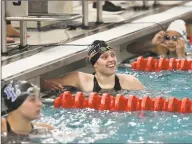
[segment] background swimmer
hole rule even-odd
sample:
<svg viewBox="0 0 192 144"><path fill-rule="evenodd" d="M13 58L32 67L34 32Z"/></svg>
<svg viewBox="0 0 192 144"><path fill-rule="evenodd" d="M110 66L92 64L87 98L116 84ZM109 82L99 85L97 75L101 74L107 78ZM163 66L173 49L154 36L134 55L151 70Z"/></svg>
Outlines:
<svg viewBox="0 0 192 144"><path fill-rule="evenodd" d="M156 34L151 43L156 45L156 50L157 54L161 57L172 57L181 58L185 58L187 51L189 48L187 44L187 38L186 25L184 21L182 20L174 20L169 26L166 32L162 31Z"/></svg>

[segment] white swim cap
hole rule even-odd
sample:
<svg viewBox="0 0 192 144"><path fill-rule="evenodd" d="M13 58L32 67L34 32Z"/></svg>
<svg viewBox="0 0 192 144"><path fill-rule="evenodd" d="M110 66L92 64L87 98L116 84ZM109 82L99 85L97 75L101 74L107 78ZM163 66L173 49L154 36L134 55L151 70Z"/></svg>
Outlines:
<svg viewBox="0 0 192 144"><path fill-rule="evenodd" d="M168 31L175 31L181 34L185 41L187 40L186 24L183 20L178 19L178 20L173 21L169 26L167 30Z"/></svg>

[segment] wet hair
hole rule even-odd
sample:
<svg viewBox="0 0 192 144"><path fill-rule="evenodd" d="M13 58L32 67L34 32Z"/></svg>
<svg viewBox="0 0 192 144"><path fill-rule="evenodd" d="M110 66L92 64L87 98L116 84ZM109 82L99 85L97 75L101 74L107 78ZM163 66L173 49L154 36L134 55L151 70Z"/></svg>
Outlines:
<svg viewBox="0 0 192 144"><path fill-rule="evenodd" d="M101 55L107 51L112 49L105 41L99 40L95 40L89 47L89 49L88 54L90 63L93 65L95 64Z"/></svg>

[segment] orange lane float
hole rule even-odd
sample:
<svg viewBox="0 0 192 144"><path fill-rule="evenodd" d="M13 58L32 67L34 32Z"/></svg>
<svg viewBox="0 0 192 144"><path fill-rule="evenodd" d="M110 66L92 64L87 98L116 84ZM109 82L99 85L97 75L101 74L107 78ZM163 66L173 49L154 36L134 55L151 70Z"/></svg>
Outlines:
<svg viewBox="0 0 192 144"><path fill-rule="evenodd" d="M146 59L141 56L137 58L137 61L132 62L131 65L132 69L139 71L146 71L151 72L155 71L170 70L180 70L185 71L192 70L192 60L183 59L181 60L173 58L168 59L164 58L156 59L152 57L149 57Z"/></svg>
<svg viewBox="0 0 192 144"><path fill-rule="evenodd" d="M190 36L189 39L191 46L192 44L192 36Z"/></svg>
<svg viewBox="0 0 192 144"><path fill-rule="evenodd" d="M184 98L181 100L174 97L169 97L171 98L166 99L160 96L153 98L152 98L148 96L144 96L143 98L138 98L137 96L133 95L126 97L120 94L119 94L115 97L110 95L106 93L101 96L96 93L92 93L86 98L82 92L77 92L74 96L68 91L65 92L61 94L55 99L53 104L55 108L77 108L81 109L86 108L90 108L98 110L122 111L164 111L171 112L188 113L192 113L192 101L188 98Z"/></svg>

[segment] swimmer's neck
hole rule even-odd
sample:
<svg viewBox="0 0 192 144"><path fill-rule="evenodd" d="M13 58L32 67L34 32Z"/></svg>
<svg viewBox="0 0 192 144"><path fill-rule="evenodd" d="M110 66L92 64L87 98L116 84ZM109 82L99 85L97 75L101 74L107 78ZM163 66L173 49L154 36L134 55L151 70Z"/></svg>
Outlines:
<svg viewBox="0 0 192 144"><path fill-rule="evenodd" d="M29 134L32 130L32 128L31 121L24 118L19 114L13 111L14 112L12 112L8 115L7 119L10 125L12 131L18 134L20 134L24 135Z"/></svg>
<svg viewBox="0 0 192 144"><path fill-rule="evenodd" d="M113 84L115 80L115 74L109 75L104 75L98 72L96 72L95 74L95 78L96 77L98 82L103 85L107 85L112 83Z"/></svg>

